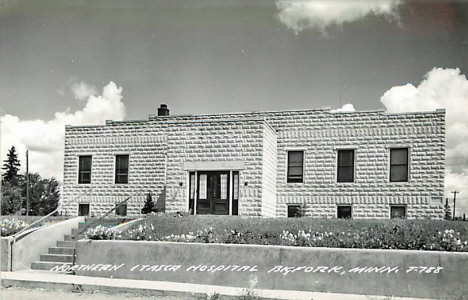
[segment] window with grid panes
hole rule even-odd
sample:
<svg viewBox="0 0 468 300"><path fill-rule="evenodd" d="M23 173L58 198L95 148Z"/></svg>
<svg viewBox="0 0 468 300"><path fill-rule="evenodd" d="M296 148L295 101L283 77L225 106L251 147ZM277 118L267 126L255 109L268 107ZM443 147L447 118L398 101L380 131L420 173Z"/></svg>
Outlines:
<svg viewBox="0 0 468 300"><path fill-rule="evenodd" d="M337 182L354 182L354 151L353 149L349 149L347 150L338 150L337 169Z"/></svg>
<svg viewBox="0 0 468 300"><path fill-rule="evenodd" d="M303 171L304 155L304 151L288 151L288 156L287 177L287 182L290 183L302 183L303 181Z"/></svg>
<svg viewBox="0 0 468 300"><path fill-rule="evenodd" d="M120 184L124 184L128 183L128 179L129 159L129 155L116 155L116 162L115 167L116 165L115 174L115 183Z"/></svg>
<svg viewBox="0 0 468 300"><path fill-rule="evenodd" d="M390 149L390 182L408 182L408 171L409 167L408 158L408 148L396 148L394 149Z"/></svg>

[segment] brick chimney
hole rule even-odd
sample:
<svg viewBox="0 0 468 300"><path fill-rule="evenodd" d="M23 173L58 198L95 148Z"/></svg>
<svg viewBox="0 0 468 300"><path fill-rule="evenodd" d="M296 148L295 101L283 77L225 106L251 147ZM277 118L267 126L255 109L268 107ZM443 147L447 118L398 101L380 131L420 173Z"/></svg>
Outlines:
<svg viewBox="0 0 468 300"><path fill-rule="evenodd" d="M159 108L158 109L158 116L169 116L169 109L168 109L166 104L161 104Z"/></svg>

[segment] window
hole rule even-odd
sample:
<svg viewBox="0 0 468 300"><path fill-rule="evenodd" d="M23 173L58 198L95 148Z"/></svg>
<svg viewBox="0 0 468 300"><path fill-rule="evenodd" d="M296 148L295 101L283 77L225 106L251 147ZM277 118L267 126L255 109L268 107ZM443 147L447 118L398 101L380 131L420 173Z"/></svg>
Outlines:
<svg viewBox="0 0 468 300"><path fill-rule="evenodd" d="M290 183L302 183L303 181L303 165L304 151L288 151L288 159L287 164L288 162L287 171L287 182Z"/></svg>
<svg viewBox="0 0 468 300"><path fill-rule="evenodd" d="M406 219L406 206L404 205L392 205L390 208L390 218L393 219Z"/></svg>
<svg viewBox="0 0 468 300"><path fill-rule="evenodd" d="M90 184L91 182L91 175L92 157L90 156L79 156L79 166L78 183L81 184Z"/></svg>
<svg viewBox="0 0 468 300"><path fill-rule="evenodd" d="M90 208L90 204L88 203L84 204L79 204L78 207L78 216L89 216Z"/></svg>
<svg viewBox="0 0 468 300"><path fill-rule="evenodd" d="M232 215L238 215L239 197L239 173L238 171L234 171L232 172L233 176L233 183L232 194L233 192L232 199Z"/></svg>
<svg viewBox="0 0 468 300"><path fill-rule="evenodd" d="M189 211L192 216L194 213L194 207L196 192L195 188L196 184L196 179L195 172L190 172L189 175L189 191L190 189L189 198Z"/></svg>
<svg viewBox="0 0 468 300"><path fill-rule="evenodd" d="M124 184L128 183L128 177L129 159L129 155L116 155L115 172L115 183L120 184Z"/></svg>
<svg viewBox="0 0 468 300"><path fill-rule="evenodd" d="M301 205L295 204L288 204L288 218L299 217L303 216L302 215L302 212Z"/></svg>
<svg viewBox="0 0 468 300"><path fill-rule="evenodd" d="M121 204L116 204L116 209L115 211L117 216L126 216L127 214L127 204L125 203Z"/></svg>
<svg viewBox="0 0 468 300"><path fill-rule="evenodd" d="M390 182L408 182L408 148L397 148L395 149L390 149Z"/></svg>
<svg viewBox="0 0 468 300"><path fill-rule="evenodd" d="M352 206L348 205L342 205L337 207L337 218L352 218Z"/></svg>
<svg viewBox="0 0 468 300"><path fill-rule="evenodd" d="M337 182L354 182L354 150L338 150L337 173Z"/></svg>

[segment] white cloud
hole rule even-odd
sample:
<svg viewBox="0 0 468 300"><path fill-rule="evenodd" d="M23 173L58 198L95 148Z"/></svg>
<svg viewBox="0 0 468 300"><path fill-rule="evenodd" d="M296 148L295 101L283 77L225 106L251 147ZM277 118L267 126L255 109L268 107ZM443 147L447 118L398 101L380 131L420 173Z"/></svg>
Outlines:
<svg viewBox="0 0 468 300"><path fill-rule="evenodd" d="M76 99L83 100L88 98L93 95L97 95L97 89L93 86L89 85L82 81L81 82L72 84L71 89L72 93L74 94Z"/></svg>
<svg viewBox="0 0 468 300"><path fill-rule="evenodd" d="M44 177L54 177L61 181L63 177L64 135L64 131L65 125L94 125L105 124L105 119L122 120L125 115L125 107L122 101L122 88L111 81L108 85L104 86L102 94L97 96L90 95L84 108L73 113L67 112L56 112L53 120L20 120L17 116L5 115L0 117L1 127L1 144L2 162L6 157L7 150L14 145L18 153L23 173L25 170L25 150L29 149L30 172L37 172ZM80 97L84 94L75 94L76 98Z"/></svg>
<svg viewBox="0 0 468 300"><path fill-rule="evenodd" d="M432 111L439 108L446 108L446 156L447 160L446 169L446 187L445 196L451 198L450 191L454 189L462 191L467 194L464 200L466 204L461 203L460 207L464 207L468 213L468 164L465 163L468 161L468 119L467 115L468 109L468 81L465 75L461 74L459 69L451 69L435 68L427 73L423 81L417 86L410 84L402 86L393 87L382 96L381 101L389 112ZM461 166L455 162L462 162Z"/></svg>
<svg viewBox="0 0 468 300"><path fill-rule="evenodd" d="M388 18L395 19L399 19L397 8L401 1L399 0L319 0L296 0L283 1L279 0L277 4L279 20L289 28L295 31L296 34L308 28L315 28L324 32L327 27L333 25L340 25L358 20L372 14L377 15L382 15Z"/></svg>
<svg viewBox="0 0 468 300"><path fill-rule="evenodd" d="M356 111L353 104L348 103L348 104L343 105L343 107L336 109L330 111L333 113L348 112L352 112Z"/></svg>

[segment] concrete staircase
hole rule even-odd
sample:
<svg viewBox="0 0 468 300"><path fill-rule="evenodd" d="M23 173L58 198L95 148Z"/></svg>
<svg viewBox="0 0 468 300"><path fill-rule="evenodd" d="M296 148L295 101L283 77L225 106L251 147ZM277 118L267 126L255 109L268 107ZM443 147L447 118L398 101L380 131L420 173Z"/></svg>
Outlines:
<svg viewBox="0 0 468 300"><path fill-rule="evenodd" d="M71 235L65 235L63 241L57 241L56 246L48 249L48 254L44 254L40 256L40 260L31 264L31 269L38 270L49 270L56 266L60 266L66 264L72 264L73 260L73 255L74 251L72 237L80 232L87 226L91 223L91 220L88 220L84 223L79 223L78 229L72 229ZM75 240L79 240L85 238L84 233L79 234Z"/></svg>
<svg viewBox="0 0 468 300"><path fill-rule="evenodd" d="M73 264L73 256L74 250L73 245L72 236L78 235L75 239L75 241L85 238L84 232L79 234L85 227L88 227L94 220L91 218L86 218L84 223L79 223L79 224L77 229L72 229L71 235L65 235L63 241L57 241L56 246L48 249L48 254L44 254L40 256L40 260L31 264L31 269L38 270L49 270L56 266L61 266L65 264ZM99 225L108 227L112 227L129 220L130 219L123 218L119 219L105 219L101 220L97 223L92 225L91 227L95 227Z"/></svg>

